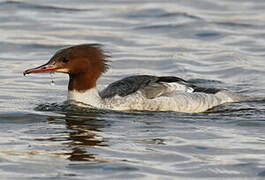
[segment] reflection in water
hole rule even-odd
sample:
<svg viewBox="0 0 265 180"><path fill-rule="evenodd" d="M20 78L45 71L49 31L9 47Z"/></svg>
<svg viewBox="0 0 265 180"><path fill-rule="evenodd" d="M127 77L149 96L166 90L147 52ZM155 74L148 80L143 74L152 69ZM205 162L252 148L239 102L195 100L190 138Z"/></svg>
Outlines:
<svg viewBox="0 0 265 180"><path fill-rule="evenodd" d="M68 154L71 156L68 159L72 161L91 161L98 160L98 158L95 158L95 155L88 153L83 146L89 147L102 146L107 146L102 143L105 141L104 138L97 135L94 132L100 131L100 129L104 128L104 120L97 120L96 118L82 119L72 119L71 116L66 116L66 125L67 129L71 130L75 130L74 131L69 133L69 140L71 140L72 141L68 143L72 149L72 153Z"/></svg>
<svg viewBox="0 0 265 180"><path fill-rule="evenodd" d="M95 132L99 132L106 126L106 122L105 120L94 117L84 117L84 113L81 117L76 114L66 113L64 118L52 117L50 116L48 119L49 123L62 123L62 119L64 120L65 126L69 131L68 133L68 137L65 137L64 145L68 145L69 149L70 147L70 152L69 150L65 153L62 155L66 155L70 161L97 161L101 162L106 160L101 159L94 154L90 153L89 150L90 147L107 146L105 142L107 141L102 137L100 136ZM51 141L57 141L59 140L53 139L48 139Z"/></svg>

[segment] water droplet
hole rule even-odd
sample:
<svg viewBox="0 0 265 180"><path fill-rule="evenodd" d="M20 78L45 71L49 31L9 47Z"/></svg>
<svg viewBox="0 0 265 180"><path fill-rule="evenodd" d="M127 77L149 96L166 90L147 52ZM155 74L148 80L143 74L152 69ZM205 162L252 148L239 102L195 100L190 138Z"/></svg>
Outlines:
<svg viewBox="0 0 265 180"><path fill-rule="evenodd" d="M51 81L51 85L54 86L55 84L54 79L54 75L53 74L55 73L50 73Z"/></svg>

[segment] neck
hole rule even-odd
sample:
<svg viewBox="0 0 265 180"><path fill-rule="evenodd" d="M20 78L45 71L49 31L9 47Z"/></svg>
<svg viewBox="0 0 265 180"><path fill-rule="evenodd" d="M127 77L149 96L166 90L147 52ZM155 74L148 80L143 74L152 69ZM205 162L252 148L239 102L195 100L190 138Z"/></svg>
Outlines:
<svg viewBox="0 0 265 180"><path fill-rule="evenodd" d="M68 90L71 91L86 91L92 88L95 88L96 86L96 82L97 78L96 77L91 75L92 74L86 73L88 74L77 74L75 75L71 74L69 75L69 79Z"/></svg>

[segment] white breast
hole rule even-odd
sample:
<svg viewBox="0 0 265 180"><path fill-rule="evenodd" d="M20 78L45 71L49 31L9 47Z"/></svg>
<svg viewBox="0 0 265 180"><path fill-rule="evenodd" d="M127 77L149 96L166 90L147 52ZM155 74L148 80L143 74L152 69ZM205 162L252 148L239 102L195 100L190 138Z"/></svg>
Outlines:
<svg viewBox="0 0 265 180"><path fill-rule="evenodd" d="M99 95L98 90L95 88L93 88L86 91L81 92L77 91L68 91L68 100L71 101L79 102L90 105L97 108L104 108L104 104L103 101Z"/></svg>

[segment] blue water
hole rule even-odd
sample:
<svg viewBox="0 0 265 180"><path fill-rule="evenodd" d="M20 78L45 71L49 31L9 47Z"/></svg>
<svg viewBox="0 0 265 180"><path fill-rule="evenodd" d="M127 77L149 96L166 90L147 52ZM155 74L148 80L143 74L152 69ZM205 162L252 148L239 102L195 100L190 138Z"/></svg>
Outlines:
<svg viewBox="0 0 265 180"><path fill-rule="evenodd" d="M86 109L63 104L66 99L68 77L62 74L55 74L52 79L49 74L23 76L23 70L43 64L59 49L66 46L84 43L100 43L112 57L111 69L98 81L99 88L103 88L109 83L129 75L141 74L162 75L172 75L187 79L191 79L196 83L204 86L226 88L246 95L264 98L265 90L265 32L265 1L257 0L211 0L182 0L174 1L170 0L138 1L123 0L73 1L68 0L56 1L50 0L42 1L38 0L6 1L0 0L0 76L1 80L0 91L0 169L1 179L172 179L265 179L265 100L222 105L206 113L190 114L171 112L121 112ZM53 79L56 85L50 85Z"/></svg>

